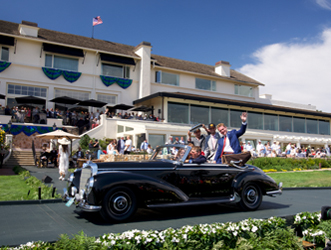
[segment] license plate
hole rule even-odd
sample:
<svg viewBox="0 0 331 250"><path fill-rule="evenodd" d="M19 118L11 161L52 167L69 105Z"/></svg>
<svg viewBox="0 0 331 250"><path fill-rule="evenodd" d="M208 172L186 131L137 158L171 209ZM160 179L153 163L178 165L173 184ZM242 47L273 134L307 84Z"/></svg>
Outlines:
<svg viewBox="0 0 331 250"><path fill-rule="evenodd" d="M73 198L69 198L71 199L65 204L67 207L70 207L73 203L75 199L74 197Z"/></svg>

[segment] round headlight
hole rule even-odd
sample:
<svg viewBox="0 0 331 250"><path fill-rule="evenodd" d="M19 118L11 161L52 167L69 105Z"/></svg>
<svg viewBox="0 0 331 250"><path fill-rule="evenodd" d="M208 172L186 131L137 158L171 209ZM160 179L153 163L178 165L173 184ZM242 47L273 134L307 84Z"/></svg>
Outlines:
<svg viewBox="0 0 331 250"><path fill-rule="evenodd" d="M90 177L87 181L86 186L85 184L85 188L86 194L89 194L91 191L93 187L94 183L94 177Z"/></svg>

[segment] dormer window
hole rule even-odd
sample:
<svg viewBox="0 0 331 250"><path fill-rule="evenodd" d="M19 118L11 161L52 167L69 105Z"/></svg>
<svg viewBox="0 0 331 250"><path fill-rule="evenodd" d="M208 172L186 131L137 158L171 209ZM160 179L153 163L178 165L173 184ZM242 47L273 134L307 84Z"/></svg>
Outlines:
<svg viewBox="0 0 331 250"><path fill-rule="evenodd" d="M117 77L122 78L130 78L130 67L121 65L111 64L102 63L102 75L109 76Z"/></svg>
<svg viewBox="0 0 331 250"><path fill-rule="evenodd" d="M179 86L179 75L171 73L164 72L160 71L156 71L155 78L155 82L160 83L172 85L177 86Z"/></svg>
<svg viewBox="0 0 331 250"><path fill-rule="evenodd" d="M1 61L9 61L9 48L5 47L2 47L1 50Z"/></svg>

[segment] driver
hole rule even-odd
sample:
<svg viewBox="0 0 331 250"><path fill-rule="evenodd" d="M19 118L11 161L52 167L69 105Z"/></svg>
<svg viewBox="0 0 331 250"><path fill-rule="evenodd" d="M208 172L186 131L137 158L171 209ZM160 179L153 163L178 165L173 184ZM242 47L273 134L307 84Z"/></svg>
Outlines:
<svg viewBox="0 0 331 250"><path fill-rule="evenodd" d="M201 154L201 148L197 146L193 146L190 153L190 158L191 159L185 160L185 162L190 163L194 163L201 164L206 162L206 157L202 155Z"/></svg>
<svg viewBox="0 0 331 250"><path fill-rule="evenodd" d="M184 148L180 148L178 151L174 160L179 161L183 160L183 158L185 154L185 149Z"/></svg>

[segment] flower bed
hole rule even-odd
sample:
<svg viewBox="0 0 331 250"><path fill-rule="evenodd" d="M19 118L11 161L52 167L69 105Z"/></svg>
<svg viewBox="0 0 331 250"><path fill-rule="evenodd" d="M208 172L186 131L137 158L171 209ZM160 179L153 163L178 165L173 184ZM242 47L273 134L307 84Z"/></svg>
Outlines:
<svg viewBox="0 0 331 250"><path fill-rule="evenodd" d="M68 235L61 235L59 240L54 243L40 242L30 242L15 248L8 248L4 247L0 249L115 249L140 249L218 249L303 249L301 241L305 240L316 244L317 249L323 249L325 244L325 240L331 237L331 220L325 221L321 221L320 212L311 213L307 212L297 214L294 218L293 228L286 225L285 219L274 217L267 219L247 219L236 223L232 222L208 224L203 224L192 226L187 226L177 229L169 228L162 231L148 231L132 230L117 234L109 233L97 238L87 236L82 232L74 236L71 240Z"/></svg>

